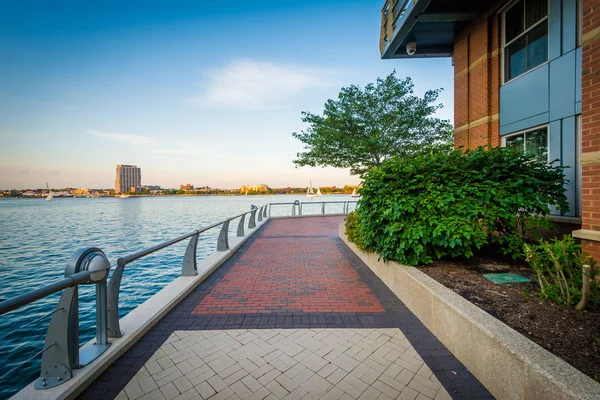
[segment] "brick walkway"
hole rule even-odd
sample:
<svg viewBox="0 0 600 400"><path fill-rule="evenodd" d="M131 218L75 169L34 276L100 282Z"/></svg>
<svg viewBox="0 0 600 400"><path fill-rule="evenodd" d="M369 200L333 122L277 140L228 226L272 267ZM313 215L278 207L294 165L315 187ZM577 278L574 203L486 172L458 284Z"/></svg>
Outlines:
<svg viewBox="0 0 600 400"><path fill-rule="evenodd" d="M131 400L141 398L263 399L320 398L402 399L493 398L490 394L471 374L336 235L343 217L271 219L228 260L169 313L143 338L110 367L82 394L82 398L115 398Z"/></svg>

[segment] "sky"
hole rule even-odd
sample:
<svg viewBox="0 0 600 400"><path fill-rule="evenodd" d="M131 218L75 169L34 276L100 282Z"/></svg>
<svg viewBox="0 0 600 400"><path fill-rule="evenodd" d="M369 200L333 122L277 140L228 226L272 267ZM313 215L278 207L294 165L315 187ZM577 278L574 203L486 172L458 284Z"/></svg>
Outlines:
<svg viewBox="0 0 600 400"><path fill-rule="evenodd" d="M134 164L142 168L142 184L173 188L185 183L222 188L235 188L245 184L263 183L273 187L306 187L310 178L315 186L340 186L361 182L346 169L295 167L293 161L303 145L290 134L305 128L300 112L322 113L325 100L336 97L342 87L354 84L362 86L396 70L399 77L411 76L415 84L415 92L420 95L429 89L444 88L439 100L445 107L437 113L441 118L453 120L453 81L451 59L421 59L381 60L378 47L383 1L325 0L131 1L0 1L0 189L44 188L47 181L52 188L74 187L113 188L116 164Z"/></svg>

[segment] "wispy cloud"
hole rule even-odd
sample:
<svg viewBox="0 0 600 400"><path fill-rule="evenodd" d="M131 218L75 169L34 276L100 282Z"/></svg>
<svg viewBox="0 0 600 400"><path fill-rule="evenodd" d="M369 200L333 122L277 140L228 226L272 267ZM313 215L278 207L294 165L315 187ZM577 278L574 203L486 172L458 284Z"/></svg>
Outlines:
<svg viewBox="0 0 600 400"><path fill-rule="evenodd" d="M301 93L306 90L327 85L327 71L317 69L300 67L248 60L237 60L222 68L213 70L208 73L209 82L206 89L206 94L194 100L201 104L206 104L251 109L264 109L280 105L282 100Z"/></svg>
<svg viewBox="0 0 600 400"><path fill-rule="evenodd" d="M158 144L156 140L152 138L147 136L127 134L114 133L102 132L97 130L89 129L85 131L86 133L109 140L130 144L134 145L151 146L155 146Z"/></svg>
<svg viewBox="0 0 600 400"><path fill-rule="evenodd" d="M158 154L177 155L192 155L196 156L201 155L212 155L214 154L211 150L202 148L164 148L160 149L154 149L154 153Z"/></svg>

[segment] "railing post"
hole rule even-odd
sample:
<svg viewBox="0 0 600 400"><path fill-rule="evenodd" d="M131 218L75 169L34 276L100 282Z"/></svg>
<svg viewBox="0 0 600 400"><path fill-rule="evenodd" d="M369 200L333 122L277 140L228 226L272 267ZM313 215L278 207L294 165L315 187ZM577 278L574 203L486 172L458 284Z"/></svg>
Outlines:
<svg viewBox="0 0 600 400"><path fill-rule="evenodd" d="M263 212L263 208L264 206L260 208L258 212L258 221L261 222L262 222L263 218L262 216Z"/></svg>
<svg viewBox="0 0 600 400"><path fill-rule="evenodd" d="M237 233L237 237L243 237L245 236L244 229L245 218L246 214L242 215L238 225Z"/></svg>
<svg viewBox="0 0 600 400"><path fill-rule="evenodd" d="M96 345L107 345L108 343L107 302L107 282L105 278L104 280L96 284Z"/></svg>
<svg viewBox="0 0 600 400"><path fill-rule="evenodd" d="M73 346L72 340L74 335L69 330L72 326L69 322L72 318L70 313L78 311L71 308L78 303L75 301L77 297L77 286L68 288L63 291L49 325L45 339L44 348L47 349L42 356L40 377L35 382L34 387L39 390L55 387L72 377L72 369L77 366L78 350L78 346Z"/></svg>
<svg viewBox="0 0 600 400"><path fill-rule="evenodd" d="M123 334L120 329L119 316L119 301L120 285L125 265L125 259L119 258L117 261L117 266L112 275L108 285L108 334L109 338L120 338Z"/></svg>
<svg viewBox="0 0 600 400"><path fill-rule="evenodd" d="M182 276L194 276L198 275L197 266L197 246L199 235L199 233L192 236L186 249L182 266Z"/></svg>
<svg viewBox="0 0 600 400"><path fill-rule="evenodd" d="M255 218L257 209L256 208L252 210L251 213L249 224L249 229L254 229L256 226L256 220Z"/></svg>
<svg viewBox="0 0 600 400"><path fill-rule="evenodd" d="M295 216L296 214L296 206L295 202L292 206L292 216Z"/></svg>
<svg viewBox="0 0 600 400"><path fill-rule="evenodd" d="M224 251L229 250L228 237L229 226L230 220L228 220L223 223L221 230L219 234L217 245L217 251Z"/></svg>
<svg viewBox="0 0 600 400"><path fill-rule="evenodd" d="M263 217L265 218L269 217L268 216L267 212L269 204L268 204L264 206L264 213Z"/></svg>
<svg viewBox="0 0 600 400"><path fill-rule="evenodd" d="M80 283L96 283L96 343L79 352L78 285L64 289L47 330L42 358L40 377L34 384L35 389L45 389L57 386L72 377L72 370L84 366L102 354L110 346L107 336L106 281L110 268L110 264L104 253L98 248L91 247L78 249L70 258L65 268L65 278L83 272L89 272L89 279Z"/></svg>
<svg viewBox="0 0 600 400"><path fill-rule="evenodd" d="M299 214L297 214L301 216L302 214L302 204L304 203L300 202L299 203Z"/></svg>
<svg viewBox="0 0 600 400"><path fill-rule="evenodd" d="M325 214L325 202L323 202L322 205L321 213L324 214Z"/></svg>

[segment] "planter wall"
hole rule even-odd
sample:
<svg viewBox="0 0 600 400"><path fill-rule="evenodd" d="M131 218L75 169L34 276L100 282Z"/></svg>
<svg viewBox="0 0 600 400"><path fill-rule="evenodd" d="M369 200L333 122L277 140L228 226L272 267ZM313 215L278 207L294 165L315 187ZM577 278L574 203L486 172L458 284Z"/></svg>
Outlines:
<svg viewBox="0 0 600 400"><path fill-rule="evenodd" d="M397 263L378 260L379 254L363 252L347 239L343 223L339 231L339 236L361 259L427 327L474 375L497 399L600 399L600 385L590 378L497 319L493 317L414 267L405 266Z"/></svg>

